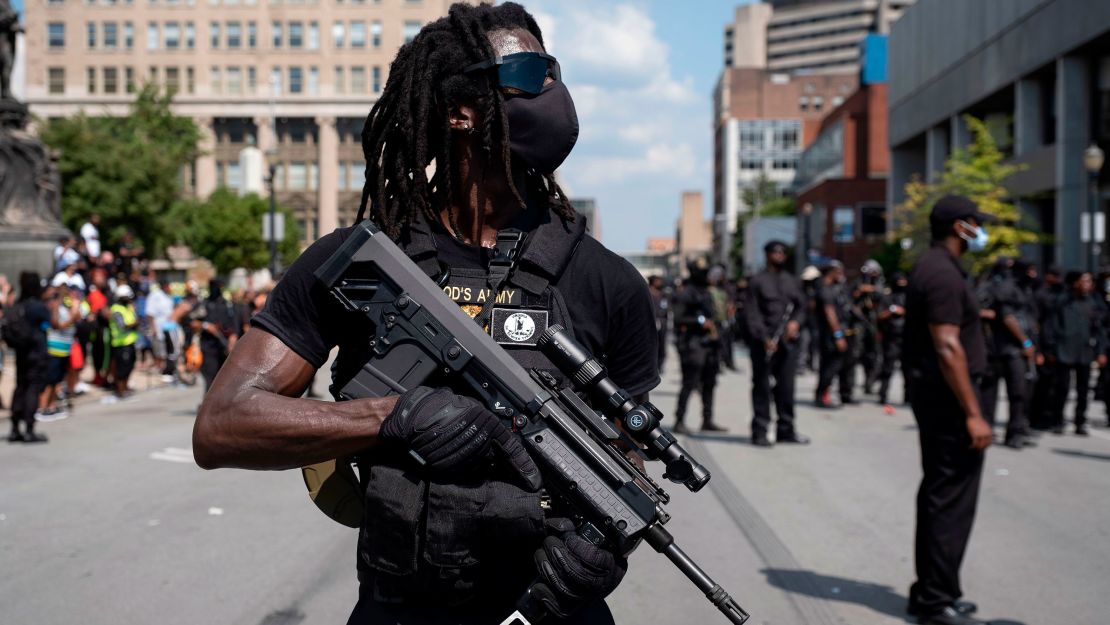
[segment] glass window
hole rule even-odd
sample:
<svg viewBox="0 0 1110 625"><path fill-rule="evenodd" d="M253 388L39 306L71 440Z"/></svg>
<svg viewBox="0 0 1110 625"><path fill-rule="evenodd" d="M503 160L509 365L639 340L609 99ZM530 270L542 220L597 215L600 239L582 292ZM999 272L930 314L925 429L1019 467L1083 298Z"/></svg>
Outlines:
<svg viewBox="0 0 1110 625"><path fill-rule="evenodd" d="M149 82L157 82L158 78L158 70L157 66L149 66L148 77Z"/></svg>
<svg viewBox="0 0 1110 625"><path fill-rule="evenodd" d="M185 47L190 50L195 48L195 26L194 22L190 21L185 23Z"/></svg>
<svg viewBox="0 0 1110 625"><path fill-rule="evenodd" d="M247 69L247 86L246 84L247 93L252 94L257 93L257 74L255 66L248 66Z"/></svg>
<svg viewBox="0 0 1110 625"><path fill-rule="evenodd" d="M332 30L333 46L336 48L344 48L345 32L345 24L341 21L335 21Z"/></svg>
<svg viewBox="0 0 1110 625"><path fill-rule="evenodd" d="M319 48L319 24L315 21L310 21L308 31L307 45L308 49L315 50Z"/></svg>
<svg viewBox="0 0 1110 625"><path fill-rule="evenodd" d="M165 70L165 81L167 89L176 92L180 90L180 82L179 67L167 67Z"/></svg>
<svg viewBox="0 0 1110 625"><path fill-rule="evenodd" d="M217 50L220 46L221 32L221 26L219 22L215 21L210 21L210 47Z"/></svg>
<svg viewBox="0 0 1110 625"><path fill-rule="evenodd" d="M366 45L366 23L363 21L352 21L350 24L350 46L353 48L364 48Z"/></svg>
<svg viewBox="0 0 1110 625"><path fill-rule="evenodd" d="M96 49L97 35L97 30L95 22L87 22L86 26L87 30L87 48L92 49Z"/></svg>
<svg viewBox="0 0 1110 625"><path fill-rule="evenodd" d="M242 93L242 75L241 68L237 66L227 67L226 84L228 94L235 94L237 95Z"/></svg>
<svg viewBox="0 0 1110 625"><path fill-rule="evenodd" d="M337 186L338 190L344 190L348 189L348 164L345 160L338 163L337 178L338 179Z"/></svg>
<svg viewBox="0 0 1110 625"><path fill-rule="evenodd" d="M357 67L351 67L350 71L351 93L366 93L366 72L364 67L355 66Z"/></svg>
<svg viewBox="0 0 1110 625"><path fill-rule="evenodd" d="M255 49L257 45L257 24L254 20L247 23L247 46L251 49Z"/></svg>
<svg viewBox="0 0 1110 625"><path fill-rule="evenodd" d="M114 94L118 92L118 70L114 67L105 67L103 70L103 92L109 94Z"/></svg>
<svg viewBox="0 0 1110 625"><path fill-rule="evenodd" d="M129 50L133 48L134 42L134 28L132 22L125 22L124 24L123 31L124 47Z"/></svg>
<svg viewBox="0 0 1110 625"><path fill-rule="evenodd" d="M286 188L290 190L305 190L307 187L307 167L305 162L301 161L294 161L289 163L287 174L287 183Z"/></svg>
<svg viewBox="0 0 1110 625"><path fill-rule="evenodd" d="M279 48L282 46L283 36L282 22L274 20L271 25L272 45L273 48Z"/></svg>
<svg viewBox="0 0 1110 625"><path fill-rule="evenodd" d="M288 42L290 48L301 48L303 45L303 22L297 21L291 21L288 23L289 37Z"/></svg>
<svg viewBox="0 0 1110 625"><path fill-rule="evenodd" d="M222 92L222 79L220 66L212 66L210 69L210 92L214 94L218 94Z"/></svg>
<svg viewBox="0 0 1110 625"><path fill-rule="evenodd" d="M53 49L63 49L65 46L65 24L62 22L50 22L47 25L48 48Z"/></svg>
<svg viewBox="0 0 1110 625"><path fill-rule="evenodd" d="M319 173L319 168L317 162L310 162L308 165L308 185L309 189L314 191L318 189Z"/></svg>
<svg viewBox="0 0 1110 625"><path fill-rule="evenodd" d="M231 49L238 49L242 45L241 28L241 23L237 21L230 21L226 23L227 35L227 47Z"/></svg>
<svg viewBox="0 0 1110 625"><path fill-rule="evenodd" d="M277 96L282 94L282 73L281 68L276 66L272 68L270 78L270 89L271 95Z"/></svg>
<svg viewBox="0 0 1110 625"><path fill-rule="evenodd" d="M65 70L61 67L52 67L48 69L48 93L53 94L63 94L65 90Z"/></svg>
<svg viewBox="0 0 1110 625"><path fill-rule="evenodd" d="M374 21L371 25L371 44L373 48L380 48L382 44L381 38L382 36L382 26L380 22Z"/></svg>
<svg viewBox="0 0 1110 625"><path fill-rule="evenodd" d="M159 41L160 37L159 32L159 25L155 22L148 22L147 39L147 50L157 50L159 47Z"/></svg>
<svg viewBox="0 0 1110 625"><path fill-rule="evenodd" d="M133 67L127 66L129 67L125 67L124 75L125 89L127 93L134 93L136 89L134 70Z"/></svg>
<svg viewBox="0 0 1110 625"><path fill-rule="evenodd" d="M349 189L360 190L364 187L365 162L361 161L353 161L349 163Z"/></svg>
<svg viewBox="0 0 1110 625"><path fill-rule="evenodd" d="M231 189L239 191L243 188L243 178L239 161L230 161L225 164L226 186Z"/></svg>
<svg viewBox="0 0 1110 625"><path fill-rule="evenodd" d="M372 93L379 93L381 90L381 66L372 66Z"/></svg>
<svg viewBox="0 0 1110 625"><path fill-rule="evenodd" d="M118 44L118 25L116 21L103 22L103 45L105 48L112 49L116 48Z"/></svg>
<svg viewBox="0 0 1110 625"><path fill-rule="evenodd" d="M302 81L303 77L302 67L296 66L291 66L289 69L289 93L294 94L302 93L303 87Z"/></svg>
<svg viewBox="0 0 1110 625"><path fill-rule="evenodd" d="M96 91L96 69L92 67L88 67L86 72L87 76L87 94L94 94Z"/></svg>
<svg viewBox="0 0 1110 625"><path fill-rule="evenodd" d="M195 93L195 72L193 66L186 67L186 93L192 94Z"/></svg>
<svg viewBox="0 0 1110 625"><path fill-rule="evenodd" d="M310 95L317 95L319 92L319 75L318 68L314 66L309 68L308 77L308 85L307 90Z"/></svg>
<svg viewBox="0 0 1110 625"><path fill-rule="evenodd" d="M338 94L341 94L345 92L345 74L343 66L336 66L333 83L333 91Z"/></svg>
<svg viewBox="0 0 1110 625"><path fill-rule="evenodd" d="M421 25L420 21L415 21L405 20L403 27L403 43L408 43L412 41L420 31Z"/></svg>
<svg viewBox="0 0 1110 625"><path fill-rule="evenodd" d="M164 45L166 49L171 50L177 49L180 44L180 25L176 22L166 22L163 27Z"/></svg>
<svg viewBox="0 0 1110 625"><path fill-rule="evenodd" d="M872 236L884 236L887 230L886 225L886 209L885 205L864 205L860 207L860 218L861 235L865 237Z"/></svg>

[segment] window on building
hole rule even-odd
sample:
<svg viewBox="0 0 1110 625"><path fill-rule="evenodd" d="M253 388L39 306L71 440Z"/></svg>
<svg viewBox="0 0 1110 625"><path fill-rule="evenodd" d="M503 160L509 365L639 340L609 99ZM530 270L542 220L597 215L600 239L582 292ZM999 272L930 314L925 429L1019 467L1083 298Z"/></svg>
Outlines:
<svg viewBox="0 0 1110 625"><path fill-rule="evenodd" d="M300 48L304 46L303 35L303 22L299 21L290 21L288 24L288 44L290 48Z"/></svg>
<svg viewBox="0 0 1110 625"><path fill-rule="evenodd" d="M118 76L118 69L114 67L105 67L103 70L103 92L107 94L114 94L119 91Z"/></svg>
<svg viewBox="0 0 1110 625"><path fill-rule="evenodd" d="M402 37L403 43L410 43L416 36L422 27L421 22L417 21L406 20L403 25Z"/></svg>
<svg viewBox="0 0 1110 625"><path fill-rule="evenodd" d="M87 78L87 94L96 94L96 69L92 67L88 67L86 72Z"/></svg>
<svg viewBox="0 0 1110 625"><path fill-rule="evenodd" d="M307 48L311 50L315 50L319 48L319 24L315 21L311 21L308 27L307 44Z"/></svg>
<svg viewBox="0 0 1110 625"><path fill-rule="evenodd" d="M343 48L345 43L345 26L344 22L336 20L333 24L332 32L333 46L338 49Z"/></svg>
<svg viewBox="0 0 1110 625"><path fill-rule="evenodd" d="M218 94L222 92L222 76L220 67L216 66L212 66L209 73L210 83L210 92L213 94Z"/></svg>
<svg viewBox="0 0 1110 625"><path fill-rule="evenodd" d="M337 190L348 190L348 164L345 160L338 163L337 174Z"/></svg>
<svg viewBox="0 0 1110 625"><path fill-rule="evenodd" d="M195 43L196 35L194 22L190 21L185 23L185 48L191 50L195 48Z"/></svg>
<svg viewBox="0 0 1110 625"><path fill-rule="evenodd" d="M380 93L382 85L381 84L381 66L372 66L372 93Z"/></svg>
<svg viewBox="0 0 1110 625"><path fill-rule="evenodd" d="M136 90L135 75L133 67L128 66L124 68L124 85L127 93L134 93Z"/></svg>
<svg viewBox="0 0 1110 625"><path fill-rule="evenodd" d="M237 49L241 47L242 43L241 23L237 21L230 21L226 23L227 37L227 47L230 49Z"/></svg>
<svg viewBox="0 0 1110 625"><path fill-rule="evenodd" d="M885 236L887 231L886 224L886 209L885 205L877 204L875 205L862 205L860 208L860 228L862 237L880 237Z"/></svg>
<svg viewBox="0 0 1110 625"><path fill-rule="evenodd" d="M361 161L353 161L349 163L349 189L360 190L363 188L365 179L365 162Z"/></svg>
<svg viewBox="0 0 1110 625"><path fill-rule="evenodd" d="M254 21L248 21L247 26L247 47L251 49L255 49L257 45L257 23Z"/></svg>
<svg viewBox="0 0 1110 625"><path fill-rule="evenodd" d="M760 122L743 122L740 131L740 150L762 150L764 147L764 128Z"/></svg>
<svg viewBox="0 0 1110 625"><path fill-rule="evenodd" d="M180 75L178 67L165 67L165 84L167 89L175 93L180 91Z"/></svg>
<svg viewBox="0 0 1110 625"><path fill-rule="evenodd" d="M221 33L221 24L216 21L210 21L210 45L211 49L217 49L220 47Z"/></svg>
<svg viewBox="0 0 1110 625"><path fill-rule="evenodd" d="M163 29L164 45L167 50L176 50L180 45L180 27L178 22L165 22Z"/></svg>
<svg viewBox="0 0 1110 625"><path fill-rule="evenodd" d="M64 94L65 90L65 70L61 67L50 67L48 70L48 94Z"/></svg>
<svg viewBox="0 0 1110 625"><path fill-rule="evenodd" d="M319 91L319 72L317 67L311 66L308 72L308 79L307 92L311 95L318 95Z"/></svg>
<svg viewBox="0 0 1110 625"><path fill-rule="evenodd" d="M148 81L155 83L158 81L158 67L153 65L149 67L148 74Z"/></svg>
<svg viewBox="0 0 1110 625"><path fill-rule="evenodd" d="M242 93L242 75L241 68L237 66L232 66L227 68L226 81L227 93L235 95L238 95Z"/></svg>
<svg viewBox="0 0 1110 625"><path fill-rule="evenodd" d="M364 48L366 45L366 23L363 21L352 21L350 24L350 30L349 34L350 38L350 46L353 48Z"/></svg>
<svg viewBox="0 0 1110 625"><path fill-rule="evenodd" d="M271 69L270 81L270 91L271 95L278 96L282 94L282 72L281 68L276 66Z"/></svg>
<svg viewBox="0 0 1110 625"><path fill-rule="evenodd" d="M832 98L831 104L834 108L840 106L844 101L844 97L837 95Z"/></svg>
<svg viewBox="0 0 1110 625"><path fill-rule="evenodd" d="M224 181L228 188L237 191L243 190L243 177L239 161L228 161L225 166L226 179Z"/></svg>
<svg viewBox="0 0 1110 625"><path fill-rule="evenodd" d="M195 93L195 72L193 66L186 67L186 93L191 94Z"/></svg>
<svg viewBox="0 0 1110 625"><path fill-rule="evenodd" d="M160 43L159 25L155 22L148 22L147 39L147 50L158 50Z"/></svg>
<svg viewBox="0 0 1110 625"><path fill-rule="evenodd" d="M291 66L289 69L289 93L294 94L302 93L303 89L303 83L302 85L303 75L302 68L298 66Z"/></svg>
<svg viewBox="0 0 1110 625"><path fill-rule="evenodd" d="M247 80L246 89L248 94L255 94L257 91L257 75L256 68L250 65L247 69Z"/></svg>
<svg viewBox="0 0 1110 625"><path fill-rule="evenodd" d="M276 20L271 22L271 28L272 48L281 48L283 40L283 26L281 22Z"/></svg>
<svg viewBox="0 0 1110 625"><path fill-rule="evenodd" d="M47 24L48 49L64 49L65 45L65 26L64 22L51 22Z"/></svg>
<svg viewBox="0 0 1110 625"><path fill-rule="evenodd" d="M97 28L95 22L86 22L87 38L87 49L95 49L97 40Z"/></svg>
<svg viewBox="0 0 1110 625"><path fill-rule="evenodd" d="M345 93L345 72L343 66L336 66L335 69L333 84L333 92L339 94Z"/></svg>
<svg viewBox="0 0 1110 625"><path fill-rule="evenodd" d="M290 190L305 190L307 187L307 164L303 161L293 161L288 164L287 179L286 189Z"/></svg>
<svg viewBox="0 0 1110 625"><path fill-rule="evenodd" d="M310 162L308 165L308 178L307 182L309 190L315 191L318 190L319 182L319 167L317 162Z"/></svg>
<svg viewBox="0 0 1110 625"><path fill-rule="evenodd" d="M64 6L64 0L48 0L47 5L53 7L57 7Z"/></svg>
<svg viewBox="0 0 1110 625"><path fill-rule="evenodd" d="M132 22L125 22L123 28L123 36L124 48L128 50L133 49L134 43L134 27Z"/></svg>
<svg viewBox="0 0 1110 625"><path fill-rule="evenodd" d="M118 23L113 21L103 22L102 26L103 46L107 49L115 49L118 45Z"/></svg>
<svg viewBox="0 0 1110 625"><path fill-rule="evenodd" d="M362 94L360 93L366 93L367 82L366 84L366 74L365 67L356 66L350 68L351 93Z"/></svg>
<svg viewBox="0 0 1110 625"><path fill-rule="evenodd" d="M376 49L380 48L382 44L382 24L378 21L373 21L371 24L371 46Z"/></svg>
<svg viewBox="0 0 1110 625"><path fill-rule="evenodd" d="M815 96L812 98L813 110L819 113L823 108L823 98L820 96Z"/></svg>

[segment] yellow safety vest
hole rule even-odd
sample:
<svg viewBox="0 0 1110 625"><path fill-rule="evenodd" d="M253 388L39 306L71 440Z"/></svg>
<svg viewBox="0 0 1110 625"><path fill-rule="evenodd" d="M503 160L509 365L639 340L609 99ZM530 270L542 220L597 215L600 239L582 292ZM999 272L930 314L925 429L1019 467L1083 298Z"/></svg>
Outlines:
<svg viewBox="0 0 1110 625"><path fill-rule="evenodd" d="M111 345L113 348L126 346L136 344L138 337L138 333L137 329L129 329L125 326L130 326L136 323L137 317L134 311L131 307L116 303L111 306L110 311L112 313L110 326L111 330ZM119 314L122 318L124 323L124 327L118 327L115 314Z"/></svg>

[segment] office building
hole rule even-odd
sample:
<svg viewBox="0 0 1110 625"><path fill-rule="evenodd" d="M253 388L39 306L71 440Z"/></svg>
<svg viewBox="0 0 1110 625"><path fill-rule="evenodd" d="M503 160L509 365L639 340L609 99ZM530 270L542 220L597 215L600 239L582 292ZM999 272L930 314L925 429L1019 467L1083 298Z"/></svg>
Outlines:
<svg viewBox="0 0 1110 625"><path fill-rule="evenodd" d="M445 15L452 0L27 0L25 8L25 97L33 113L45 119L78 113L124 115L138 85L150 81L176 91L175 112L193 119L202 130L201 156L184 176L186 189L202 198L219 186L241 189L245 183L238 156L243 148L255 143L276 166L275 187L279 201L293 210L306 243L337 227L351 223L358 208L365 167L360 136L364 120L384 86L389 65L401 44L412 39L424 24Z"/></svg>
<svg viewBox="0 0 1110 625"><path fill-rule="evenodd" d="M1032 258L1069 267L1099 264L1087 259L1092 248L1082 244L1081 228L1084 212L1105 213L1107 196L1105 167L1090 177L1085 165L1085 151L1093 144L1110 148L1110 3L1085 0L978 0L961 4L958 12L952 11L952 3L944 0L920 0L893 26L890 37L889 142L892 152L888 198L891 206L904 200L904 185L915 175L935 180L952 150L966 146L970 139L964 115L990 120L1012 130L1000 136L1000 146L1014 163L1028 168L1006 183L1031 227L1047 235L1047 244L1025 250Z"/></svg>

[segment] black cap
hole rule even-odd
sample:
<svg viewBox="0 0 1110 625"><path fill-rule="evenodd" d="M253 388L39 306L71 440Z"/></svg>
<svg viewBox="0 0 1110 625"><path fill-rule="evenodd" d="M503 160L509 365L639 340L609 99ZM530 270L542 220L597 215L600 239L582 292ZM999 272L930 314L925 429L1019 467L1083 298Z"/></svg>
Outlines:
<svg viewBox="0 0 1110 625"><path fill-rule="evenodd" d="M962 219L973 218L980 224L996 221L994 216L980 211L978 205L966 196L948 195L937 200L930 213L930 224L947 225Z"/></svg>
<svg viewBox="0 0 1110 625"><path fill-rule="evenodd" d="M768 253L772 252L775 248L781 248L785 252L789 251L789 246L782 241L778 240L771 240L765 244L764 248L764 252Z"/></svg>

